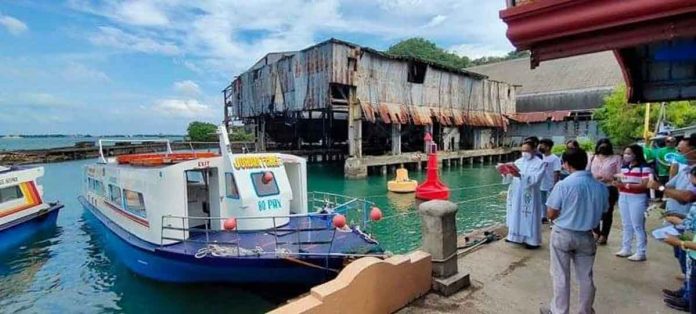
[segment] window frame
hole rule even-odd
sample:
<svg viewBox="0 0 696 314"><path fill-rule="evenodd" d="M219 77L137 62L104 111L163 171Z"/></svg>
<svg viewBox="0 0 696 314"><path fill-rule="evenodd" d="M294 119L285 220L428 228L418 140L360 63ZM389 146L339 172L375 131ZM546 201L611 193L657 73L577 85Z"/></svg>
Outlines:
<svg viewBox="0 0 696 314"><path fill-rule="evenodd" d="M260 195L254 180L254 175L259 174L263 175L266 171L256 171L258 172L254 172L250 173L250 179L255 192L257 197L261 198L264 197L275 196L280 194L280 190L274 173L271 171L269 172L273 175L273 179L272 181L275 186L275 190L276 192L272 194L268 194Z"/></svg>
<svg viewBox="0 0 696 314"><path fill-rule="evenodd" d="M233 173L231 172L225 172L225 196L228 198L236 199L240 199L239 190L239 189L236 183L236 179ZM236 198L234 195L230 195L229 190L229 183L227 179L229 174L232 184L236 193Z"/></svg>
<svg viewBox="0 0 696 314"><path fill-rule="evenodd" d="M135 191L123 188L122 190L122 196L124 207L123 209L128 212L128 213L147 220L148 213L147 215L147 209L144 198L144 195L140 192ZM139 202L142 206L142 211L143 215L137 214L141 211L132 210L129 204L127 194L129 193L135 193L138 197Z"/></svg>
<svg viewBox="0 0 696 314"><path fill-rule="evenodd" d="M2 204L7 203L25 198L25 196L21 189L19 185L11 185L13 186L9 186L1 188L0 189L0 204ZM3 199L3 195L2 191L4 190L11 189L13 188L15 190L17 197L10 199Z"/></svg>
<svg viewBox="0 0 696 314"><path fill-rule="evenodd" d="M109 198L108 199L111 203L116 204L120 207L123 208L123 192L121 188L120 187L113 184L108 184L109 190L108 189L108 194ZM114 199L113 194L112 187L118 189L119 193L119 200L117 203Z"/></svg>

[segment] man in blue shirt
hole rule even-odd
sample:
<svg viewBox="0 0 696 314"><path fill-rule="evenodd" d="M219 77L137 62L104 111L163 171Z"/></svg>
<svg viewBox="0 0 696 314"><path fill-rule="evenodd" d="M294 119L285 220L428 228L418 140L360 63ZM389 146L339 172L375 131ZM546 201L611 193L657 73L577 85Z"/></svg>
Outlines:
<svg viewBox="0 0 696 314"><path fill-rule="evenodd" d="M605 185L593 178L590 172L585 171L587 163L587 153L580 148L567 150L563 155L563 166L570 174L567 178L559 182L552 191L546 203L548 209L547 214L550 220L555 221L550 241L551 271L553 282L553 297L549 308L542 308L540 313L568 313L569 309L570 287L570 269L572 261L576 271L576 279L579 284L579 296L580 300L579 313L594 313L593 306L595 294L595 288L592 276L596 250L596 244L592 232L593 228L598 224L602 216L608 209L608 191Z"/></svg>

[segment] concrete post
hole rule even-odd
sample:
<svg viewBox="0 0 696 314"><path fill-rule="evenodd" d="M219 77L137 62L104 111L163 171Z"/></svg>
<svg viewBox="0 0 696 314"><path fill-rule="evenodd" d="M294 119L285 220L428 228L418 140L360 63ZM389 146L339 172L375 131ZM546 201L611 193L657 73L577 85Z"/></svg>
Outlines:
<svg viewBox="0 0 696 314"><path fill-rule="evenodd" d="M401 155L401 124L397 122L393 122L392 124L391 135L391 139L392 151L391 149L392 155Z"/></svg>
<svg viewBox="0 0 696 314"><path fill-rule="evenodd" d="M418 209L422 222L422 249L432 255L433 271L433 290L445 296L449 296L470 285L470 279L469 274L460 273L458 270L457 240L456 219L457 205L451 202L440 200L432 200L421 204Z"/></svg>
<svg viewBox="0 0 696 314"><path fill-rule="evenodd" d="M348 136L349 156L358 158L362 158L362 122L361 117L362 113L361 109L360 104L354 96L355 93L352 90L349 97L348 124Z"/></svg>

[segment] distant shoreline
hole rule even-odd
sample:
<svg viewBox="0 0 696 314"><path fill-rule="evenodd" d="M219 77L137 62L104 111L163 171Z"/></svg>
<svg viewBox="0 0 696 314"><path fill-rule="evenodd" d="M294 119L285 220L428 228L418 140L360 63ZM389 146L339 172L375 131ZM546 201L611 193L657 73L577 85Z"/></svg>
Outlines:
<svg viewBox="0 0 696 314"><path fill-rule="evenodd" d="M27 134L0 134L0 138L101 138L106 137L129 138L139 138L150 137L154 138L171 137L184 137L187 135L163 134L142 134L126 135L122 134L110 135L101 135L79 134L37 134L33 135Z"/></svg>

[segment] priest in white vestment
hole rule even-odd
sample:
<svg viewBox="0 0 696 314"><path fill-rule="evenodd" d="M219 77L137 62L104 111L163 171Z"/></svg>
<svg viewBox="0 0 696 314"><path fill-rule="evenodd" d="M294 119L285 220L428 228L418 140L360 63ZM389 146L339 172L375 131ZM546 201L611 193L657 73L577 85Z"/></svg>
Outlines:
<svg viewBox="0 0 696 314"><path fill-rule="evenodd" d="M542 160L534 155L534 149L531 144L525 142L522 146L522 157L514 162L519 172L507 175L507 179L510 183L508 191L506 208L507 210L506 222L508 227L508 232L507 241L524 245L528 248L538 248L541 244L541 211L544 207L541 196L540 188L540 184L543 178L545 165Z"/></svg>

